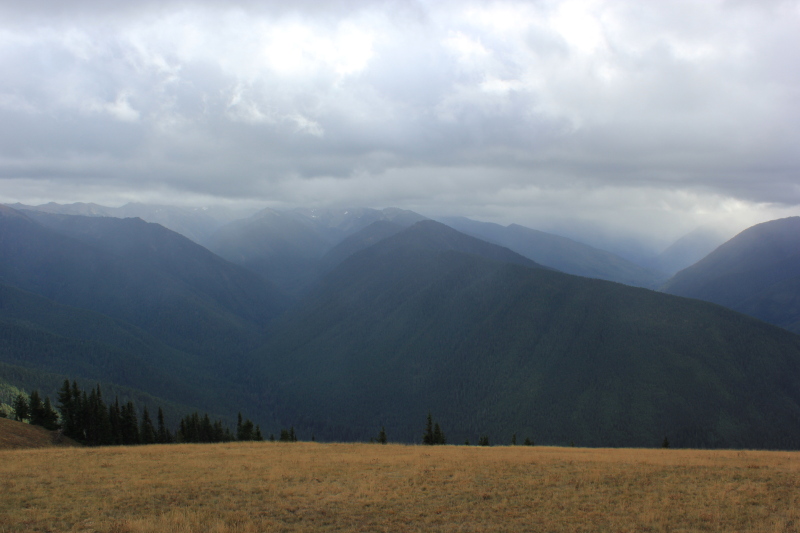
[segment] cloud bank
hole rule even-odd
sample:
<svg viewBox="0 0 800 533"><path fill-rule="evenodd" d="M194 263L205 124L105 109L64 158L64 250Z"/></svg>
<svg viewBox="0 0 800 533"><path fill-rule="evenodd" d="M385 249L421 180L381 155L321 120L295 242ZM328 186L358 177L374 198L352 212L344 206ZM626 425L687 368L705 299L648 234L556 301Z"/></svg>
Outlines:
<svg viewBox="0 0 800 533"><path fill-rule="evenodd" d="M569 220L671 238L700 224L745 225L800 210L800 69L796 68L800 43L800 1L697 1L385 2L246 2L137 2L132 7L92 0L3 3L0 12L0 201L95 201L115 206L129 200L167 203L242 203L278 206L311 205L401 206L432 214L460 214L504 222L516 221L545 229Z"/></svg>

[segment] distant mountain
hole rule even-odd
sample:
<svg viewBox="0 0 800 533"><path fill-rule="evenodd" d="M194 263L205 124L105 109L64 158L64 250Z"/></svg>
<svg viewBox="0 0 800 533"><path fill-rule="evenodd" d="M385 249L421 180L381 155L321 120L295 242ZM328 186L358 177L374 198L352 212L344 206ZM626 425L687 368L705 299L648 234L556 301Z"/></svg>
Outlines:
<svg viewBox="0 0 800 533"><path fill-rule="evenodd" d="M709 228L697 228L679 239L650 261L651 268L665 273L671 276L679 271L692 265L703 258L728 239L719 231Z"/></svg>
<svg viewBox="0 0 800 533"><path fill-rule="evenodd" d="M742 232L719 247L702 260L678 273L665 284L663 291L672 294L710 301L800 333L800 217L791 217L758 224Z"/></svg>
<svg viewBox="0 0 800 533"><path fill-rule="evenodd" d="M567 238L513 224L508 226L476 221L461 217L450 217L441 221L460 231L506 247L541 264L546 265L566 273L592 278L603 279L640 287L656 288L666 279L666 275L640 266L611 253Z"/></svg>
<svg viewBox="0 0 800 533"><path fill-rule="evenodd" d="M327 252L321 260L321 272L327 272L355 253L369 247L386 238L396 234L402 231L408 227L396 223L385 220L378 220L366 227L346 238Z"/></svg>
<svg viewBox="0 0 800 533"><path fill-rule="evenodd" d="M265 209L246 219L235 221L219 229L208 241L209 249L228 260L260 274L287 292L294 295L302 294L318 279L322 270L321 260L325 253L346 238L377 221L386 221L406 226L425 218L410 211L391 208L380 210L361 208L347 209L299 209L288 211Z"/></svg>
<svg viewBox="0 0 800 533"><path fill-rule="evenodd" d="M37 206L31 206L20 204L10 204L13 209L37 211L54 214L123 218L140 218L146 222L157 223L200 244L205 244L211 234L220 227L235 220L251 215L253 211L233 209L219 206L199 207L195 208L160 205L151 205L139 203L129 203L120 207L109 207L91 203L59 204L53 202Z"/></svg>
<svg viewBox="0 0 800 533"><path fill-rule="evenodd" d="M278 321L268 344L256 353L256 363L278 402L278 409L305 431L326 439L366 439L385 426L394 439L418 442L429 410L440 423L450 442L460 443L487 433L495 441L508 442L512 434L529 436L540 443L598 446L658 446L666 435L675 446L800 447L800 337L718 306L526 265L517 254L458 233L433 222L421 222L352 255L327 275L296 309Z"/></svg>

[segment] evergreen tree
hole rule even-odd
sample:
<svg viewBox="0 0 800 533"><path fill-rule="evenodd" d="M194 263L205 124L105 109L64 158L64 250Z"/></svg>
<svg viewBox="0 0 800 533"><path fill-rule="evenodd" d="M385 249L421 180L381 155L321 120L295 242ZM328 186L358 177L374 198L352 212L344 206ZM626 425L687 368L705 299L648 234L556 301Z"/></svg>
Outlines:
<svg viewBox="0 0 800 533"><path fill-rule="evenodd" d="M157 416L157 425L156 442L162 444L168 443L172 441L171 435L165 425L163 410L159 406Z"/></svg>
<svg viewBox="0 0 800 533"><path fill-rule="evenodd" d="M86 391L78 389L77 388L78 396L76 403L78 407L78 411L76 415L78 419L78 429L77 440L85 444L90 444L89 440L91 429L89 406L89 399Z"/></svg>
<svg viewBox="0 0 800 533"><path fill-rule="evenodd" d="M111 445L116 444L115 436L112 429L108 414L108 409L103 400L101 390L98 384L90 397L90 415L93 419L94 441L94 445Z"/></svg>
<svg viewBox="0 0 800 533"><path fill-rule="evenodd" d="M446 444L446 438L438 423L434 423L430 412L429 411L426 421L426 427L425 432L423 435L423 444L428 445L435 445Z"/></svg>
<svg viewBox="0 0 800 533"><path fill-rule="evenodd" d="M378 437L377 441L382 444L387 444L388 441L387 436L385 429L386 428L382 426L380 431Z"/></svg>
<svg viewBox="0 0 800 533"><path fill-rule="evenodd" d="M423 435L423 441L422 441L424 445L434 445L434 434L432 416L430 410L427 415L426 426L425 431Z"/></svg>
<svg viewBox="0 0 800 533"><path fill-rule="evenodd" d="M241 415L239 418L239 422L237 425L237 440L242 441L249 441L254 440L255 437L254 426L253 422L247 418L243 423L241 420Z"/></svg>
<svg viewBox="0 0 800 533"><path fill-rule="evenodd" d="M135 445L140 443L139 425L138 423L136 411L132 402L128 401L121 409L121 422L122 444L127 445Z"/></svg>
<svg viewBox="0 0 800 533"><path fill-rule="evenodd" d="M123 444L123 435L122 424L121 409L119 403L118 397L115 397L115 402L109 406L108 411L109 425L111 429L111 439L114 445L119 445Z"/></svg>
<svg viewBox="0 0 800 533"><path fill-rule="evenodd" d="M200 423L200 431L199 442L208 443L215 442L214 437L214 429L209 417L209 416L206 412Z"/></svg>
<svg viewBox="0 0 800 533"><path fill-rule="evenodd" d="M149 414L147 407L145 406L143 410L142 418L140 428L140 442L143 444L154 444L156 441L156 432Z"/></svg>
<svg viewBox="0 0 800 533"><path fill-rule="evenodd" d="M19 421L23 421L29 419L29 405L27 400L21 392L15 399L13 407L15 415L15 420Z"/></svg>
<svg viewBox="0 0 800 533"><path fill-rule="evenodd" d="M256 425L254 437L255 442L256 441L264 441L259 425ZM312 435L312 439L313 441L313 437Z"/></svg>
<svg viewBox="0 0 800 533"><path fill-rule="evenodd" d="M55 430L59 428L58 414L56 412L53 408L49 397L45 397L45 400L43 406L43 415L42 426L49 430Z"/></svg>
<svg viewBox="0 0 800 533"><path fill-rule="evenodd" d="M43 403L37 390L33 390L30 394L29 400L28 417L31 425L43 425L44 415Z"/></svg>
<svg viewBox="0 0 800 533"><path fill-rule="evenodd" d="M665 436L663 441L661 447L665 449L670 447L670 444L668 438Z"/></svg>
<svg viewBox="0 0 800 533"><path fill-rule="evenodd" d="M484 435L479 438L478 445L481 446L490 446L489 437L486 435Z"/></svg>
<svg viewBox="0 0 800 533"><path fill-rule="evenodd" d="M517 444L517 436L515 432L512 436L511 441L511 445L514 446Z"/></svg>
<svg viewBox="0 0 800 533"><path fill-rule="evenodd" d="M529 438L526 437L525 442L524 440L524 445L527 446L534 446L534 442Z"/></svg>
<svg viewBox="0 0 800 533"><path fill-rule="evenodd" d="M69 380L65 380L58 394L58 407L61 413L62 429L64 435L71 438L75 436L77 429L75 407L71 390Z"/></svg>
<svg viewBox="0 0 800 533"><path fill-rule="evenodd" d="M435 423L434 427L433 438L433 444L440 445L446 444L446 438L440 427L438 423Z"/></svg>

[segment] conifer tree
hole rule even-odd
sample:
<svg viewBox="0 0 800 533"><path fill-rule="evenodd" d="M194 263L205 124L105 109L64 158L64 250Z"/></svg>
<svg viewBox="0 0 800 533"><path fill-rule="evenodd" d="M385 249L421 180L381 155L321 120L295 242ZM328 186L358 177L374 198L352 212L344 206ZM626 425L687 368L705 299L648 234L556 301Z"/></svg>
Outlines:
<svg viewBox="0 0 800 533"><path fill-rule="evenodd" d="M440 427L438 423L435 423L434 427L433 438L433 444L440 445L446 444L446 440L445 436Z"/></svg>
<svg viewBox="0 0 800 533"><path fill-rule="evenodd" d="M256 441L264 441L259 425L256 425L254 437L255 442Z"/></svg>
<svg viewBox="0 0 800 533"><path fill-rule="evenodd" d="M434 445L434 434L432 416L429 410L427 417L426 423L426 427L425 431L423 435L423 444L428 445Z"/></svg>
<svg viewBox="0 0 800 533"><path fill-rule="evenodd" d="M109 445L116 444L115 439L108 415L108 409L105 404L102 397L102 393L99 385L97 385L95 390L92 391L90 403L90 416L92 419L94 439L93 445Z"/></svg>
<svg viewBox="0 0 800 533"><path fill-rule="evenodd" d="M123 435L122 424L121 409L119 403L118 397L115 397L115 402L109 405L108 412L109 423L111 430L112 440L113 444L118 445L123 444Z"/></svg>
<svg viewBox="0 0 800 533"><path fill-rule="evenodd" d="M382 426L377 439L380 444L387 444L388 441L387 436L385 429L386 428Z"/></svg>
<svg viewBox="0 0 800 533"><path fill-rule="evenodd" d="M446 444L446 438L438 423L434 423L430 411L427 416L425 433L423 435L423 444L428 445L435 445Z"/></svg>
<svg viewBox="0 0 800 533"><path fill-rule="evenodd" d="M670 447L670 444L668 438L665 436L663 441L661 447L665 449Z"/></svg>
<svg viewBox="0 0 800 533"><path fill-rule="evenodd" d="M46 429L51 430L51 431L59 428L58 415L53 408L49 397L45 397L45 400L43 406L43 415L42 426Z"/></svg>
<svg viewBox="0 0 800 533"><path fill-rule="evenodd" d="M143 444L154 444L156 441L156 432L149 414L147 407L145 406L143 410L142 418L140 428L140 442Z"/></svg>
<svg viewBox="0 0 800 533"><path fill-rule="evenodd" d="M135 445L140 443L139 425L138 423L136 411L131 401L129 401L121 408L121 420L122 440L124 445Z"/></svg>
<svg viewBox="0 0 800 533"><path fill-rule="evenodd" d="M31 425L42 425L44 414L43 404L40 396L37 390L33 390L30 394L29 400L28 417Z"/></svg>
<svg viewBox="0 0 800 533"><path fill-rule="evenodd" d="M165 425L163 410L159 406L157 416L157 427L156 442L162 444L168 443L172 441L171 435Z"/></svg>
<svg viewBox="0 0 800 533"><path fill-rule="evenodd" d="M15 415L15 420L19 421L23 421L29 419L29 405L27 400L21 392L15 399L13 407Z"/></svg>
<svg viewBox="0 0 800 533"><path fill-rule="evenodd" d="M69 380L65 380L58 394L58 407L61 413L62 427L63 434L68 437L74 437L76 432L76 415L72 392L70 386Z"/></svg>
<svg viewBox="0 0 800 533"><path fill-rule="evenodd" d="M512 436L511 441L511 445L514 446L517 444L517 436L515 432Z"/></svg>

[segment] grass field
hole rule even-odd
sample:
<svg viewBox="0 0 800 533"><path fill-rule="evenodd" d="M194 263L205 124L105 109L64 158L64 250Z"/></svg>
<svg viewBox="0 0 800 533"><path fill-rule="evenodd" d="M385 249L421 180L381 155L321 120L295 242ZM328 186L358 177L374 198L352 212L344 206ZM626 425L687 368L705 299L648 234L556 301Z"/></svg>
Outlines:
<svg viewBox="0 0 800 533"><path fill-rule="evenodd" d="M342 531L608 531L631 532L727 531L800 532L800 452L721 451L442 446L432 447L392 445L292 443L239 443L217 445L177 445L101 448L60 448L0 451L0 532L24 531L173 532Z"/></svg>
<svg viewBox="0 0 800 533"><path fill-rule="evenodd" d="M4 450L13 449L48 448L56 446L77 446L77 443L68 438L60 437L57 432L47 430L41 427L18 422L4 418L0 418L0 453Z"/></svg>

